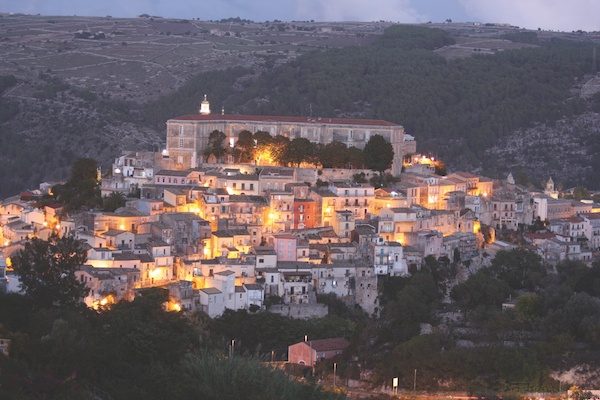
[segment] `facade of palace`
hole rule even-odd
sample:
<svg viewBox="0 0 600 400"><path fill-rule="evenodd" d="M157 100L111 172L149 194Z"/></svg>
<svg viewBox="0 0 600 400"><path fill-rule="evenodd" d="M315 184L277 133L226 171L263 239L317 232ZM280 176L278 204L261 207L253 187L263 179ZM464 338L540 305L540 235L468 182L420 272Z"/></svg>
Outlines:
<svg viewBox="0 0 600 400"><path fill-rule="evenodd" d="M210 114L208 103L205 99L199 114L181 116L167 121L167 153L176 164L176 169L196 168L206 161L203 153L208 144L209 134L215 130L225 133L226 137L224 145L234 147L241 131L246 130L252 132L263 131L267 132L273 137L280 135L287 137L291 140L298 138L306 138L315 143L328 144L335 140L345 143L348 147L353 146L362 149L373 135L381 135L392 144L395 155L391 170L393 176L400 176L402 165L402 157L404 138L404 127L386 121L376 120L321 118L287 117Z"/></svg>

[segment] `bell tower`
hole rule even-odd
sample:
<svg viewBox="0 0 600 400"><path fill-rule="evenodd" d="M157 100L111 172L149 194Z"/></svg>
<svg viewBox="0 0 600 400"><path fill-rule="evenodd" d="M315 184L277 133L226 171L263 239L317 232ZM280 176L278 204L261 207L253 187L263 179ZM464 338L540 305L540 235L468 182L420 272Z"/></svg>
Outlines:
<svg viewBox="0 0 600 400"><path fill-rule="evenodd" d="M201 115L209 115L210 113L210 105L208 101L207 100L207 96L205 93L204 98L205 99L201 102L201 106L200 111L199 109Z"/></svg>

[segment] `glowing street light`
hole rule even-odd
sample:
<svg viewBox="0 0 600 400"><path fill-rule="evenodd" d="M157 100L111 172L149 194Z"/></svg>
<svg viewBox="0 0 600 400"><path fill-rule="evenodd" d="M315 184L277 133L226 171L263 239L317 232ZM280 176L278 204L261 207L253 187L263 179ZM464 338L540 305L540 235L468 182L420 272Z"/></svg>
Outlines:
<svg viewBox="0 0 600 400"><path fill-rule="evenodd" d="M335 390L336 384L336 377L337 363L334 363L333 365L334 369L333 380L333 386Z"/></svg>

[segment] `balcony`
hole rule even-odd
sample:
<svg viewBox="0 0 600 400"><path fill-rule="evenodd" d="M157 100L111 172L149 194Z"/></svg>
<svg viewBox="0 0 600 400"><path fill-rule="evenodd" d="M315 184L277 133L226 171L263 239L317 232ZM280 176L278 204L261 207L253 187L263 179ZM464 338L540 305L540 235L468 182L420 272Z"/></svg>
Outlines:
<svg viewBox="0 0 600 400"><path fill-rule="evenodd" d="M311 283L311 279L301 279L287 278L283 280L283 282L288 283Z"/></svg>

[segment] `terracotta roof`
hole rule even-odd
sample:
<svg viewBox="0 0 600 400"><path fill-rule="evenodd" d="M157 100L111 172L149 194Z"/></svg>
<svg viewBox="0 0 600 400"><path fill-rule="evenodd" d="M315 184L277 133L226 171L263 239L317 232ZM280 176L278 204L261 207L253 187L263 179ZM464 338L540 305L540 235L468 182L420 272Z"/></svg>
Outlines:
<svg viewBox="0 0 600 400"><path fill-rule="evenodd" d="M207 288L201 289L199 290L209 295L220 294L221 292L221 291L215 288L211 287L212 288Z"/></svg>
<svg viewBox="0 0 600 400"><path fill-rule="evenodd" d="M555 234L551 233L527 233L523 235L525 236L524 237L531 239L543 239L552 238L556 236Z"/></svg>
<svg viewBox="0 0 600 400"><path fill-rule="evenodd" d="M273 237L280 239L296 239L296 237L290 234L286 233L281 233L283 234L274 234Z"/></svg>
<svg viewBox="0 0 600 400"><path fill-rule="evenodd" d="M155 176L174 176L185 177L190 174L190 171L174 170L160 170L159 172L155 173Z"/></svg>
<svg viewBox="0 0 600 400"><path fill-rule="evenodd" d="M338 350L342 350L350 344L346 339L342 338L330 338L332 339L312 340L314 341L303 342L308 345L314 350L318 352Z"/></svg>
<svg viewBox="0 0 600 400"><path fill-rule="evenodd" d="M263 290L263 289L262 285L258 284L246 284L243 286L247 289L245 290Z"/></svg>
<svg viewBox="0 0 600 400"><path fill-rule="evenodd" d="M259 180L259 176L254 174L239 174L235 175L227 176L220 177L229 180L248 180L257 181Z"/></svg>
<svg viewBox="0 0 600 400"><path fill-rule="evenodd" d="M171 119L170 121L208 121L237 122L241 121L254 122L289 123L323 125L355 125L374 126L397 127L402 127L393 123L381 120L353 119L327 118L290 117L276 116L231 115L209 114L211 115L192 114L194 115L187 115Z"/></svg>
<svg viewBox="0 0 600 400"><path fill-rule="evenodd" d="M114 260L117 261L128 261L139 260L141 259L141 255L137 254L135 254L132 252L127 251L125 252L119 253L115 253L112 255Z"/></svg>
<svg viewBox="0 0 600 400"><path fill-rule="evenodd" d="M127 232L129 231L114 229L110 229L102 233L100 233L100 235L105 236L116 236L123 233Z"/></svg>
<svg viewBox="0 0 600 400"><path fill-rule="evenodd" d="M226 271L221 271L214 274L215 275L229 276L233 274L235 274L235 272L230 270L224 270Z"/></svg>

